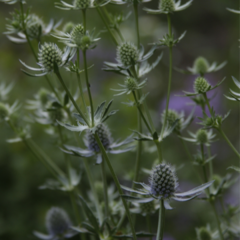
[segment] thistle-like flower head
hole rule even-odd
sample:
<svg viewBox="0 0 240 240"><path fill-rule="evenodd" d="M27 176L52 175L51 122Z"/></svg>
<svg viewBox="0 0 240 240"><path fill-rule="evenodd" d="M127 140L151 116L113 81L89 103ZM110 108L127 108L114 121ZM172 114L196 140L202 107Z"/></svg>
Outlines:
<svg viewBox="0 0 240 240"><path fill-rule="evenodd" d="M174 169L170 165L165 163L161 163L153 168L151 174L150 181L150 185L142 183L136 183L141 185L144 188L141 190L134 190L130 188L122 186L124 190L139 194L139 197L135 197L127 195L123 195L124 198L129 201L135 203L147 203L155 200L155 199L159 200L163 200L166 209L172 209L168 201L172 199L178 201L187 201L197 197L202 191L211 185L214 182L212 181L204 184L200 186L186 192L180 193L176 192L178 185L177 178L175 174Z"/></svg>
<svg viewBox="0 0 240 240"><path fill-rule="evenodd" d="M89 6L91 2L90 0L73 0L73 5L75 8L82 9L87 9Z"/></svg>
<svg viewBox="0 0 240 240"><path fill-rule="evenodd" d="M42 76L47 74L56 70L55 68L60 68L68 63L74 56L76 52L76 49L71 49L68 47L65 48L63 52L55 43L50 43L46 42L42 45L39 45L38 60L39 60L38 64L41 68L34 68L27 65L23 62L20 60L23 66L33 71L41 71L41 73L39 74L33 74L29 73L24 70L21 71L25 72L28 75L35 77Z"/></svg>
<svg viewBox="0 0 240 240"><path fill-rule="evenodd" d="M157 165L152 171L152 173L150 181L151 190L151 194L156 197L160 197L164 199L167 198L167 199L173 196L178 185L176 176L173 169L172 170L171 166L164 163Z"/></svg>
<svg viewBox="0 0 240 240"><path fill-rule="evenodd" d="M113 141L109 128L104 124L100 124L96 127L95 131L98 135L105 149L109 149ZM85 143L88 149L91 151L98 153L100 152L100 148L98 144L95 139L94 135L92 134L90 130L88 130L86 134L86 138Z"/></svg>
<svg viewBox="0 0 240 240"><path fill-rule="evenodd" d="M191 0L182 5L181 4L181 0L178 0L177 2L174 0L160 0L159 5L159 9L156 10L150 9L145 8L144 10L151 14L167 14L172 13L177 11L181 11L189 7L193 1L194 0Z"/></svg>
<svg viewBox="0 0 240 240"><path fill-rule="evenodd" d="M35 14L31 14L28 19L26 27L26 31L28 35L31 39L39 39L41 36L44 29L44 24L42 20Z"/></svg>
<svg viewBox="0 0 240 240"><path fill-rule="evenodd" d="M137 47L132 43L130 42L123 42L119 47L118 45L117 52L117 57L118 61L122 63L125 67L132 65L136 65L135 64L138 59L139 55Z"/></svg>
<svg viewBox="0 0 240 240"><path fill-rule="evenodd" d="M210 240L214 239L212 237L212 235L209 228L207 227L208 228L204 227L200 227L202 228L197 228L196 230L197 236L197 240Z"/></svg>
<svg viewBox="0 0 240 240"><path fill-rule="evenodd" d="M208 82L204 77L199 77L195 80L194 85L194 89L196 93L206 93L211 87L211 86Z"/></svg>
<svg viewBox="0 0 240 240"><path fill-rule="evenodd" d="M81 45L82 38L84 35L84 28L82 24L78 24L72 29L71 33L71 37L73 41L74 42L78 45Z"/></svg>
<svg viewBox="0 0 240 240"><path fill-rule="evenodd" d="M69 33L70 34L75 26L76 25L72 22L68 22L63 26L62 31L65 33Z"/></svg>
<svg viewBox="0 0 240 240"><path fill-rule="evenodd" d="M41 239L58 240L62 239L62 237L65 238L70 238L77 234L77 232L71 229L72 225L72 223L67 213L62 209L57 207L53 207L47 212L46 219L46 226L48 233L48 235L46 235L36 231L34 231L34 235L39 238Z"/></svg>
<svg viewBox="0 0 240 240"><path fill-rule="evenodd" d="M214 135L212 130L211 130L199 129L195 134L191 132L188 133L190 134L192 138L188 138L182 137L181 138L187 141L192 142L198 144L203 144L207 146L211 146L209 145L213 142L216 135L215 133Z"/></svg>

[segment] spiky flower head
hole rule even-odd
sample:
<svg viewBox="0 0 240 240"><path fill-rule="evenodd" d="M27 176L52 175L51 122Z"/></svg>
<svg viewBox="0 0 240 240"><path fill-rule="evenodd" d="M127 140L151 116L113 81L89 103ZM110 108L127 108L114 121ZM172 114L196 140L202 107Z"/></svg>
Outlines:
<svg viewBox="0 0 240 240"><path fill-rule="evenodd" d="M215 189L219 186L222 180L221 176L217 174L215 174L212 176L212 180L214 180L214 181L213 185Z"/></svg>
<svg viewBox="0 0 240 240"><path fill-rule="evenodd" d="M137 48L133 43L128 42L124 42L118 47L117 52L117 57L121 63L125 66L129 66L134 64L138 59L139 55Z"/></svg>
<svg viewBox="0 0 240 240"><path fill-rule="evenodd" d="M101 123L102 124L97 125L95 131L95 133L97 133L105 149L108 149L112 142L111 134L108 128L105 124ZM93 134L90 130L86 133L86 144L89 150L96 152L100 152L100 148Z"/></svg>
<svg viewBox="0 0 240 240"><path fill-rule="evenodd" d="M76 8L87 9L88 8L90 4L90 0L74 0L73 3L74 7Z"/></svg>
<svg viewBox="0 0 240 240"><path fill-rule="evenodd" d="M56 120L61 121L64 117L64 116L63 112L61 108L52 108L54 109L49 109L48 111L49 117L53 123L56 123Z"/></svg>
<svg viewBox="0 0 240 240"><path fill-rule="evenodd" d="M155 212L155 206L153 201L145 203L143 203L139 204L139 206L141 210L141 214L145 216L146 215L147 215L151 214Z"/></svg>
<svg viewBox="0 0 240 240"><path fill-rule="evenodd" d="M196 93L204 93L208 91L211 87L211 86L207 81L206 79L202 77L199 77L195 80L194 85L194 89Z"/></svg>
<svg viewBox="0 0 240 240"><path fill-rule="evenodd" d="M71 37L74 43L78 44L76 45L81 45L82 40L81 42L83 35L84 37L84 28L82 24L77 24L73 29L71 33Z"/></svg>
<svg viewBox="0 0 240 240"><path fill-rule="evenodd" d="M0 102L0 121L6 120L5 119L9 114L8 108L7 107L4 103Z"/></svg>
<svg viewBox="0 0 240 240"><path fill-rule="evenodd" d="M175 190L177 186L177 177L176 177L174 172L170 165L163 163L158 165L152 170L151 183L151 194L157 197L168 198L170 198L175 192Z"/></svg>
<svg viewBox="0 0 240 240"><path fill-rule="evenodd" d="M44 28L44 24L42 20L36 15L35 14L31 14L28 18L28 20L26 26L26 31L29 37L33 39L39 39L42 34L42 29Z"/></svg>
<svg viewBox="0 0 240 240"><path fill-rule="evenodd" d="M42 106L45 106L49 100L49 95L50 95L49 91L43 88L42 88L38 91L37 95L39 99Z"/></svg>
<svg viewBox="0 0 240 240"><path fill-rule="evenodd" d="M208 135L207 131L203 129L199 129L196 134L196 138L198 143L202 144L206 144L207 143L209 139L208 140Z"/></svg>
<svg viewBox="0 0 240 240"><path fill-rule="evenodd" d="M207 60L203 57L198 57L194 62L193 69L194 67L195 72L200 74L203 75L207 72L208 72L209 66L209 64Z"/></svg>
<svg viewBox="0 0 240 240"><path fill-rule="evenodd" d="M127 77L125 81L125 84L128 90L131 91L136 91L134 90L138 89L138 84L135 78L129 77Z"/></svg>
<svg viewBox="0 0 240 240"><path fill-rule="evenodd" d="M74 28L75 26L76 25L72 22L68 22L63 26L62 31L65 33L69 33L70 34Z"/></svg>
<svg viewBox="0 0 240 240"><path fill-rule="evenodd" d="M210 232L206 227L202 227L198 229L197 230L197 239L200 240L212 240L212 237Z"/></svg>
<svg viewBox="0 0 240 240"><path fill-rule="evenodd" d="M48 71L52 71L54 68L54 63L58 66L60 66L62 63L62 52L55 43L47 43L45 42L40 48L38 53L39 63Z"/></svg>
<svg viewBox="0 0 240 240"><path fill-rule="evenodd" d="M48 231L50 235L55 236L63 234L72 226L72 224L68 215L63 209L57 207L53 207L47 212L46 219L46 226Z"/></svg>
<svg viewBox="0 0 240 240"><path fill-rule="evenodd" d="M175 9L175 4L174 0L160 0L159 7L160 10L164 12L168 12L170 13L174 11Z"/></svg>
<svg viewBox="0 0 240 240"><path fill-rule="evenodd" d="M168 110L167 119L167 124L168 122L169 126L172 126L174 124L177 119L179 119L177 123L177 125L176 125L174 130L178 132L182 129L182 125L183 119L175 110L169 109ZM162 122L163 124L165 117L166 113L165 109L162 114Z"/></svg>

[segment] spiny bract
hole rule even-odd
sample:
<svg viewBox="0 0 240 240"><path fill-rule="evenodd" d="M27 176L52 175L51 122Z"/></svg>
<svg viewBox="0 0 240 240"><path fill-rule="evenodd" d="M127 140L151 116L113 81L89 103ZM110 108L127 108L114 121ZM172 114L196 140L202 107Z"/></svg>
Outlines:
<svg viewBox="0 0 240 240"><path fill-rule="evenodd" d="M194 85L194 89L196 93L204 93L208 91L211 87L211 86L207 81L206 79L202 77L199 77L195 80Z"/></svg>
<svg viewBox="0 0 240 240"><path fill-rule="evenodd" d="M39 61L47 71L49 71L53 70L54 66L54 63L58 65L57 66L61 65L62 61L62 52L55 43L44 43L40 48L38 55L39 57Z"/></svg>
<svg viewBox="0 0 240 240"><path fill-rule="evenodd" d="M90 3L90 0L74 0L73 3L73 5L77 8L85 9L89 7Z"/></svg>
<svg viewBox="0 0 240 240"><path fill-rule="evenodd" d="M159 9L160 9L164 12L173 12L175 9L175 4L174 0L161 0L159 4Z"/></svg>
<svg viewBox="0 0 240 240"><path fill-rule="evenodd" d="M174 131L175 129L178 133L181 130L182 126L182 120L183 120L175 110L169 109L168 108L167 120L167 124L168 122L169 126L172 126L175 122L178 118L179 119L177 123L177 126L176 124ZM162 122L163 124L165 117L166 113L165 109L162 114Z"/></svg>
<svg viewBox="0 0 240 240"><path fill-rule="evenodd" d="M202 75L206 73L208 71L209 65L208 61L203 57L198 57L194 62L194 66L195 72L200 74Z"/></svg>
<svg viewBox="0 0 240 240"><path fill-rule="evenodd" d="M160 196L163 198L167 198L171 197L174 193L177 186L177 179L174 172L170 166L164 163L158 165L153 169L151 179L151 194L157 197Z"/></svg>
<svg viewBox="0 0 240 240"><path fill-rule="evenodd" d="M110 145L112 142L111 134L108 128L105 124L100 124L96 126L96 130L95 131L98 135L105 149L108 149ZM95 139L94 135L89 130L86 135L86 141L88 149L95 152L100 152L100 148Z"/></svg>
<svg viewBox="0 0 240 240"><path fill-rule="evenodd" d="M201 144L204 144L208 142L208 136L207 131L203 129L199 129L196 134L197 141Z"/></svg>
<svg viewBox="0 0 240 240"><path fill-rule="evenodd" d="M137 47L133 44L129 42L124 42L118 47L117 52L117 56L120 61L124 66L128 66L134 64L138 59L139 54L138 53Z"/></svg>
<svg viewBox="0 0 240 240"><path fill-rule="evenodd" d="M201 228L197 230L197 239L200 240L212 240L212 238L211 234L207 228L203 227L201 227Z"/></svg>
<svg viewBox="0 0 240 240"><path fill-rule="evenodd" d="M46 219L46 226L48 230L49 233L54 236L65 233L72 225L72 224L67 213L62 209L57 207L53 207L47 212Z"/></svg>

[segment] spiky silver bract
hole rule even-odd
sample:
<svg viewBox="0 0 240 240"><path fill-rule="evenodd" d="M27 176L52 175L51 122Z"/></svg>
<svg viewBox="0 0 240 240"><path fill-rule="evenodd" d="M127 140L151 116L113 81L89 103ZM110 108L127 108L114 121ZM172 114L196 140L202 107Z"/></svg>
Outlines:
<svg viewBox="0 0 240 240"><path fill-rule="evenodd" d="M240 101L240 81L239 81L234 77L232 75L232 79L234 83L238 89L238 92L231 90L233 89L229 89L230 91L230 96L227 96L225 95L226 98L232 101Z"/></svg>

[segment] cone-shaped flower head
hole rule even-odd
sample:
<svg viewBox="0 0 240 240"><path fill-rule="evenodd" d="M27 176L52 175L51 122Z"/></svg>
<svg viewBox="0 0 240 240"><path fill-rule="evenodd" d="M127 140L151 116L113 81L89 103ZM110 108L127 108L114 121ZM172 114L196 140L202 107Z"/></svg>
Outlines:
<svg viewBox="0 0 240 240"><path fill-rule="evenodd" d="M96 126L96 130L95 131L98 135L105 149L108 149L112 142L111 134L108 128L105 124L100 124ZM86 144L89 150L96 152L100 152L100 148L95 139L94 135L89 131L88 131L86 135Z"/></svg>
<svg viewBox="0 0 240 240"><path fill-rule="evenodd" d="M43 88L41 88L38 92L38 98L42 106L45 106L49 100L49 95L50 95L49 91Z"/></svg>
<svg viewBox="0 0 240 240"><path fill-rule="evenodd" d="M48 111L49 115L49 117L53 123L55 123L57 119L59 121L63 120L64 116L62 109L58 108L53 108L55 109L52 109Z"/></svg>
<svg viewBox="0 0 240 240"><path fill-rule="evenodd" d="M70 34L74 28L75 26L76 25L72 22L68 22L63 26L62 31L65 33L69 33Z"/></svg>
<svg viewBox="0 0 240 240"><path fill-rule="evenodd" d="M159 9L162 9L160 10L164 12L168 12L170 13L174 11L175 9L175 4L174 0L160 0L159 7Z"/></svg>
<svg viewBox="0 0 240 240"><path fill-rule="evenodd" d="M196 134L196 138L198 143L203 144L204 144L208 143L209 139L208 140L208 135L207 131L203 129L199 129Z"/></svg>
<svg viewBox="0 0 240 240"><path fill-rule="evenodd" d="M44 24L43 22L37 15L33 14L31 15L30 15L26 25L26 30L29 37L33 39L39 39L39 38L42 34L42 29L44 28Z"/></svg>
<svg viewBox="0 0 240 240"><path fill-rule="evenodd" d="M163 198L168 198L172 196L175 192L175 190L177 186L177 179L173 170L168 164L163 163L158 165L153 169L151 179L151 194L158 197L160 196Z"/></svg>
<svg viewBox="0 0 240 240"><path fill-rule="evenodd" d="M53 207L47 212L46 219L46 226L48 231L50 235L55 236L63 234L72 226L72 224L67 213L62 209L57 207Z"/></svg>
<svg viewBox="0 0 240 240"><path fill-rule="evenodd" d="M207 60L203 57L198 57L194 62L193 69L194 67L195 72L200 74L203 75L207 72L208 72L209 66L209 64Z"/></svg>
<svg viewBox="0 0 240 240"><path fill-rule="evenodd" d="M125 81L125 84L128 90L130 91L134 91L138 89L138 85L137 81L133 78L131 77L127 77Z"/></svg>
<svg viewBox="0 0 240 240"><path fill-rule="evenodd" d="M153 201L145 203L143 203L139 204L139 206L141 210L141 214L143 215L147 215L155 212L156 210L155 211L155 206Z"/></svg>
<svg viewBox="0 0 240 240"><path fill-rule="evenodd" d="M134 64L138 59L139 55L137 48L135 45L129 42L124 42L118 47L117 52L117 57L120 62L125 66L129 66Z"/></svg>
<svg viewBox="0 0 240 240"><path fill-rule="evenodd" d="M0 121L3 121L9 114L9 113L8 109L4 103L0 102Z"/></svg>
<svg viewBox="0 0 240 240"><path fill-rule="evenodd" d="M82 42L82 38L84 35L84 28L82 24L77 24L73 29L71 33L71 37L73 41L75 44L80 46Z"/></svg>
<svg viewBox="0 0 240 240"><path fill-rule="evenodd" d="M198 229L197 230L197 239L200 240L212 240L212 237L210 232L207 228L203 227L202 227Z"/></svg>
<svg viewBox="0 0 240 240"><path fill-rule="evenodd" d="M211 86L207 81L206 79L202 77L199 77L195 80L194 85L194 89L196 93L204 93L208 91L211 87Z"/></svg>
<svg viewBox="0 0 240 240"><path fill-rule="evenodd" d="M167 119L167 124L168 122L169 126L172 126L174 124L177 119L179 119L177 123L177 126L176 124L174 131L175 129L178 133L182 128L182 125L183 119L175 110L169 109L168 112ZM166 113L165 109L162 114L162 122L163 124L165 117Z"/></svg>
<svg viewBox="0 0 240 240"><path fill-rule="evenodd" d="M89 7L90 3L90 0L74 0L73 3L74 7L77 8L85 9Z"/></svg>
<svg viewBox="0 0 240 240"><path fill-rule="evenodd" d="M62 63L62 52L55 43L45 43L40 47L38 55L39 57L39 63L48 71L52 71L54 68L54 63L58 65L56 66L60 66Z"/></svg>

